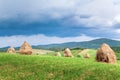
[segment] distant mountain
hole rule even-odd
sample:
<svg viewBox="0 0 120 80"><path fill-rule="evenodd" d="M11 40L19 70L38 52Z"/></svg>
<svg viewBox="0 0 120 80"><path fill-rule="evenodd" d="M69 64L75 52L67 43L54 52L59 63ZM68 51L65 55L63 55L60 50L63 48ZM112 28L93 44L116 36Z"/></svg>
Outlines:
<svg viewBox="0 0 120 80"><path fill-rule="evenodd" d="M91 40L91 41L77 42L71 42L59 44L55 44L45 45L31 46L35 49L45 49L58 51L68 47L69 48L98 48L102 43L106 43L110 45L112 47L120 47L120 41L109 39L105 38L101 38L99 39ZM0 51L6 51L8 47L0 49ZM20 47L15 48L18 50L19 48Z"/></svg>
<svg viewBox="0 0 120 80"><path fill-rule="evenodd" d="M105 38L101 38L99 39L91 40L91 41L77 42L71 42L59 44L54 44L46 45L32 46L35 48L47 48L45 49L56 48L54 49L59 48L67 48L65 47L74 48L78 48L76 47L81 48L98 48L102 43L106 43L110 45L112 47L120 46L120 41L109 39Z"/></svg>

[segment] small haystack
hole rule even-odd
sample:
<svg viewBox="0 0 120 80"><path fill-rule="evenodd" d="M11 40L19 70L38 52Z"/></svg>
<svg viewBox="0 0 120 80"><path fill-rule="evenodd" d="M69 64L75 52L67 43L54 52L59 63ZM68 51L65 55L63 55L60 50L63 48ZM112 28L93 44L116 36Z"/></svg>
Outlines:
<svg viewBox="0 0 120 80"><path fill-rule="evenodd" d="M13 48L15 47L10 46L12 47L8 48L7 53L16 53L15 49Z"/></svg>
<svg viewBox="0 0 120 80"><path fill-rule="evenodd" d="M90 56L87 52L84 57L85 58L90 58Z"/></svg>
<svg viewBox="0 0 120 80"><path fill-rule="evenodd" d="M58 52L54 55L60 57L61 57L61 53L59 52Z"/></svg>
<svg viewBox="0 0 120 80"><path fill-rule="evenodd" d="M19 53L29 55L33 54L32 53L32 47L25 41L22 45L20 49L19 48Z"/></svg>
<svg viewBox="0 0 120 80"><path fill-rule="evenodd" d="M114 52L110 47L110 46L104 43L105 44L100 45L102 46L97 50L96 59L96 61L101 62L112 63L116 63L116 56Z"/></svg>
<svg viewBox="0 0 120 80"><path fill-rule="evenodd" d="M73 57L73 56L69 48L66 48L64 52L64 56L67 57Z"/></svg>

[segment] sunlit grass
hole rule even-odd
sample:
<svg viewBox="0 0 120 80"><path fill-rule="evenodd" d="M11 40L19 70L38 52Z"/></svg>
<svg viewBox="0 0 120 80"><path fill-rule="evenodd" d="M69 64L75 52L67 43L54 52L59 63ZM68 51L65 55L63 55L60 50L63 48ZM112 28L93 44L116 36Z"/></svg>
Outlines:
<svg viewBox="0 0 120 80"><path fill-rule="evenodd" d="M29 56L16 54L11 55L6 53L0 54L0 80L120 80L120 62L119 60L117 64L113 64L101 63L95 61L95 55L96 51L94 50L90 50L89 52L92 57L90 59L75 57L73 58L57 57L50 55L30 55ZM76 55L76 53L79 51L71 51L75 53L73 54Z"/></svg>

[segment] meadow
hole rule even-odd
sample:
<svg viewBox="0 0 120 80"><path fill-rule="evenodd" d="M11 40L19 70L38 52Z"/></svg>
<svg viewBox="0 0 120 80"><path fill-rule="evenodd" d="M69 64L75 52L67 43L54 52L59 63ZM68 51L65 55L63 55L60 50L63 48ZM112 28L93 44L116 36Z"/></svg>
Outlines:
<svg viewBox="0 0 120 80"><path fill-rule="evenodd" d="M0 80L120 80L120 61L118 60L116 64L111 64L96 62L95 59L95 54L96 50L91 50L87 51L89 52L91 56L89 59L83 57L79 57L78 58L77 53L81 51L79 50L72 50L72 54L73 53L75 57L73 58L57 57L53 56L55 52L52 52L45 55L23 55L15 54L1 53L0 56ZM119 58L119 53L117 53L117 54ZM61 52L62 54L64 53L62 52ZM85 54L81 55L84 56L84 55Z"/></svg>

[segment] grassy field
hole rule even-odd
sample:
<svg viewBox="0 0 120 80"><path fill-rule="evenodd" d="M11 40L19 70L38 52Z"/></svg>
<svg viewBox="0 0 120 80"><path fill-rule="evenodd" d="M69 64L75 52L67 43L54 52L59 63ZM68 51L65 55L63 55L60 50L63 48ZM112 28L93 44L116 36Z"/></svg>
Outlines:
<svg viewBox="0 0 120 80"><path fill-rule="evenodd" d="M71 58L59 57L51 56L52 53L51 53L48 55L33 55L29 56L16 54L15 55L13 54L1 53L0 56L0 80L120 80L120 61L117 61L117 64L113 64L101 63L96 62L94 58L95 58L95 54L96 50L90 50L88 51L92 57L90 59L82 58L76 56L77 53L81 51L78 50L73 50L75 58ZM63 52L62 53L63 55Z"/></svg>

